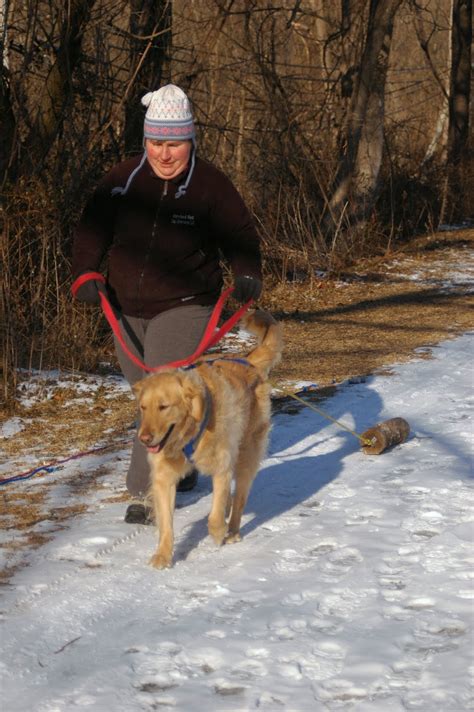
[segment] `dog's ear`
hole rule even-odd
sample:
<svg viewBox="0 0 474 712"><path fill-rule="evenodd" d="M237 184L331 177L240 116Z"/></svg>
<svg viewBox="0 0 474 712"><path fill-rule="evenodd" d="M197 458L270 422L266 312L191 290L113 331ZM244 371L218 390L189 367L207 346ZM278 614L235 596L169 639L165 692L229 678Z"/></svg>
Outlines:
<svg viewBox="0 0 474 712"><path fill-rule="evenodd" d="M204 412L204 398L198 384L193 379L185 378L182 383L184 398L189 410L189 413L194 420L198 422L202 419Z"/></svg>
<svg viewBox="0 0 474 712"><path fill-rule="evenodd" d="M132 386L132 390L137 400L139 399L143 390L145 383L144 384L145 379L141 379L141 380L137 382Z"/></svg>
<svg viewBox="0 0 474 712"><path fill-rule="evenodd" d="M196 422L200 422L202 420L204 413L204 399L200 393L196 393L191 401L191 414L193 418Z"/></svg>

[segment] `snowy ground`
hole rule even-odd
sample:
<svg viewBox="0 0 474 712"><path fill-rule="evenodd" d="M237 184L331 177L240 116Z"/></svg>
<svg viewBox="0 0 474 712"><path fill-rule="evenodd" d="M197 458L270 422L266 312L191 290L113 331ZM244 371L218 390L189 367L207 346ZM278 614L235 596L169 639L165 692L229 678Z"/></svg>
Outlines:
<svg viewBox="0 0 474 712"><path fill-rule="evenodd" d="M457 712L473 709L473 577L472 480L473 337L468 334L433 348L433 360L420 359L395 367L393 376L379 376L341 388L321 406L359 432L388 417L404 416L413 428L409 441L377 457L362 454L357 439L304 406L275 415L270 451L256 480L243 522L242 543L217 549L206 536L206 517L210 502L210 483L202 476L197 490L178 496L176 564L172 570L156 571L146 564L155 544L153 528L123 524L124 505L105 501L122 488L127 452L101 453L68 463L62 471L43 476L56 480L50 491L51 504L61 506L71 498L66 479L89 468L105 467L109 474L101 478L102 486L87 497L88 512L75 518L48 543L31 553L29 565L19 570L4 591L0 614L2 711L64 712L77 709L118 712L160 709L227 711L260 709L295 711L320 710ZM27 490L42 486L41 475L19 485ZM35 530L47 532L52 523L42 522Z"/></svg>

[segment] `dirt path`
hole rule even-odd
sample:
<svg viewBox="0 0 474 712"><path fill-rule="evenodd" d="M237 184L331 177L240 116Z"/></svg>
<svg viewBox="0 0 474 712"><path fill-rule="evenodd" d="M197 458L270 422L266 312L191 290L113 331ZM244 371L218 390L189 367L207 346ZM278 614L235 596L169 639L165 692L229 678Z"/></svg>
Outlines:
<svg viewBox="0 0 474 712"><path fill-rule="evenodd" d="M335 280L331 279L281 285L268 292L263 304L284 323L286 349L284 358L278 370L273 374L275 379L298 379L311 380L321 385L342 381L352 376L368 374L412 358L415 352L430 346L473 327L474 253L474 228L461 231L444 232L417 240L399 252L361 263Z"/></svg>

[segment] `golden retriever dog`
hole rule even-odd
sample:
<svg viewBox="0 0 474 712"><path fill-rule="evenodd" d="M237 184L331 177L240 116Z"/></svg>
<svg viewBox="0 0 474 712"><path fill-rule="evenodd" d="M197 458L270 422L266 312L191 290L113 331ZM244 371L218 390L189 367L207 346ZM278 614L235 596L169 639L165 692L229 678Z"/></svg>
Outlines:
<svg viewBox="0 0 474 712"><path fill-rule="evenodd" d="M266 451L271 413L269 371L281 358L282 343L281 328L268 312L257 310L247 316L244 323L246 329L258 337L257 347L244 357L228 355L209 356L189 368L165 370L142 379L134 387L141 414L138 436L147 449L151 472L151 488L148 496L152 503L159 534L159 546L149 562L158 569L171 566L174 546L173 520L177 483L195 467L201 473L212 477L213 488L212 505L208 520L208 531L218 545L240 541L240 522L250 489ZM231 493L231 480L235 481L233 497Z"/></svg>

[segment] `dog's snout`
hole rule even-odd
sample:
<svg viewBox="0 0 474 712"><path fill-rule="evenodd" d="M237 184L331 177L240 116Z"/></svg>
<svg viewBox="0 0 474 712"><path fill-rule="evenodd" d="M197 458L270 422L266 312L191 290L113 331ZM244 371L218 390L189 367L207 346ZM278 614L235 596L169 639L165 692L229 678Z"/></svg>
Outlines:
<svg viewBox="0 0 474 712"><path fill-rule="evenodd" d="M153 440L153 435L149 432L144 431L139 433L139 438L142 443L146 445L150 445Z"/></svg>

